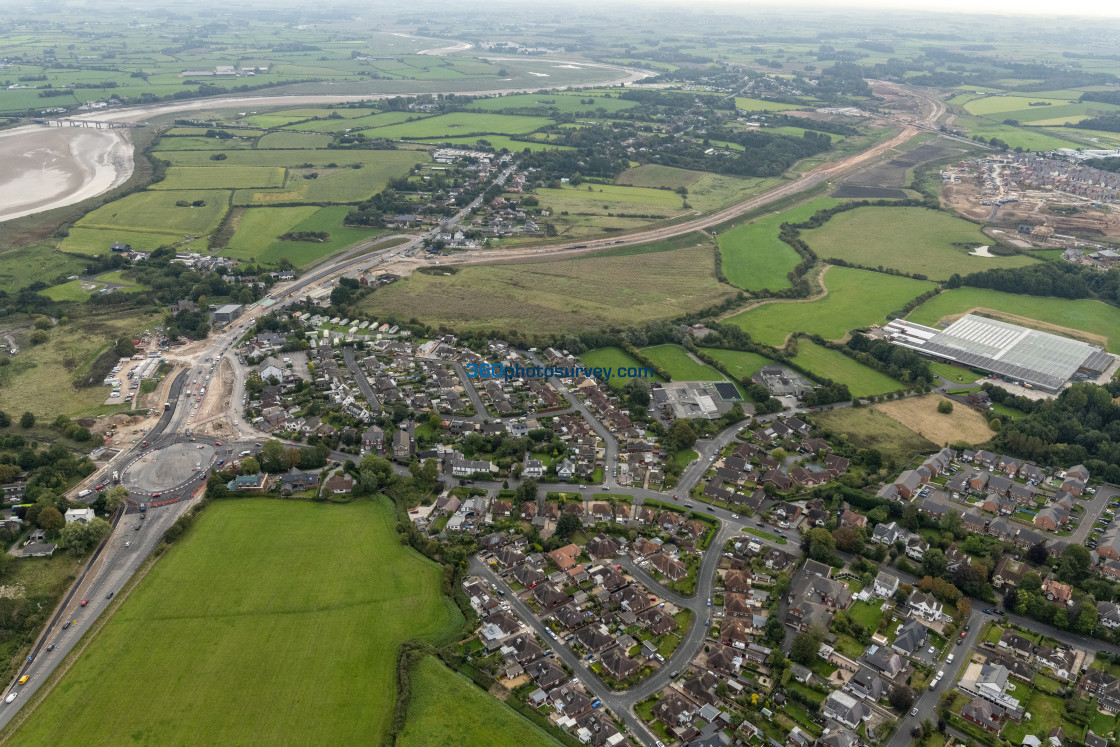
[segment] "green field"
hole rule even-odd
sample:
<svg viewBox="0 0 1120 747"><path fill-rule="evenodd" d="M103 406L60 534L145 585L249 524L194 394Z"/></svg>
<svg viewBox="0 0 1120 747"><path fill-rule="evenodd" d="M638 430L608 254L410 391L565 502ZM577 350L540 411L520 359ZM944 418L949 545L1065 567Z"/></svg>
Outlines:
<svg viewBox="0 0 1120 747"><path fill-rule="evenodd" d="M220 188L227 189L250 188L276 188L284 186L285 176L285 169L280 167L252 167L238 166L222 167L218 161L215 165L208 167L169 167L164 180L152 185L152 189L177 190L194 190Z"/></svg>
<svg viewBox="0 0 1120 747"><path fill-rule="evenodd" d="M473 684L461 675L450 670L434 657L425 657L411 672L411 694L405 726L397 741L398 747L428 747L432 745L487 745L493 747L532 747L538 745L555 745L560 744L534 724Z"/></svg>
<svg viewBox="0 0 1120 747"><path fill-rule="evenodd" d="M382 234L383 230L364 227L347 227L342 224L350 208L344 206L331 206L320 208L313 206L295 206L297 207L248 208L223 255L270 264L275 264L286 258L299 268L358 242ZM331 237L325 243L278 240L277 236L290 232L327 232Z"/></svg>
<svg viewBox="0 0 1120 747"><path fill-rule="evenodd" d="M534 152L549 150L571 150L571 146L552 144L545 141L529 141L515 140L507 136L490 134L464 137L447 137L425 138L423 142L434 144L446 144L459 146L474 147L480 145L480 140L483 147L489 146L496 150L506 150L519 153L527 149Z"/></svg>
<svg viewBox="0 0 1120 747"><path fill-rule="evenodd" d="M827 296L812 301L778 302L765 303L725 320L740 327L765 344L781 346L790 334L800 332L816 334L827 339L840 340L852 330L883 321L890 312L898 310L911 300L934 287L932 283L901 277L841 267L829 267L823 278L828 291Z"/></svg>
<svg viewBox="0 0 1120 747"><path fill-rule="evenodd" d="M711 246L702 244L648 254L638 263L632 256L639 252L625 246L618 254L595 255L541 262L465 267L455 273L438 276L417 272L366 297L361 304L362 311L376 318L418 319L459 329L518 329L525 334L541 334L644 323L652 320L673 318L717 303L731 293L715 279ZM681 237L679 245L690 244L703 237L693 234Z"/></svg>
<svg viewBox="0 0 1120 747"><path fill-rule="evenodd" d="M308 149L325 148L333 139L331 135L297 132L273 132L262 136L258 142L258 149Z"/></svg>
<svg viewBox="0 0 1120 747"><path fill-rule="evenodd" d="M862 397L894 391L904 388L901 383L848 357L842 353L818 345L807 339L802 338L798 342L798 353L793 359L796 363L819 377L830 379L838 383L846 384L854 397Z"/></svg>
<svg viewBox="0 0 1120 747"><path fill-rule="evenodd" d="M749 379L763 367L772 363L769 359L755 353L749 352L710 348L704 348L706 353L723 364L735 379Z"/></svg>
<svg viewBox="0 0 1120 747"><path fill-rule="evenodd" d="M628 169L620 174L615 180L617 184L640 187L666 187L672 189L680 187L687 187L705 175L705 172L695 171L654 164L646 164Z"/></svg>
<svg viewBox="0 0 1120 747"><path fill-rule="evenodd" d="M164 246L176 245L185 240L183 234L158 232L147 230L135 231L123 229L91 228L74 226L58 247L65 252L93 256L98 256L110 253L110 247L115 242L127 244L137 251L151 251ZM207 241L199 239L190 242L192 247L203 251L207 246Z"/></svg>
<svg viewBox="0 0 1120 747"><path fill-rule="evenodd" d="M619 374L617 370L632 367L640 368L645 365L636 360L621 348L610 346L588 351L578 356L582 363L588 367L612 368L612 375L609 382L611 386L620 387L624 386L629 377ZM652 381L660 381L655 376Z"/></svg>
<svg viewBox="0 0 1120 747"><path fill-rule="evenodd" d="M459 112L437 116L413 122L384 126L364 131L367 136L391 139L420 139L446 136L450 137L483 134L525 134L553 123L553 120L544 117L495 114L480 114Z"/></svg>
<svg viewBox="0 0 1120 747"><path fill-rule="evenodd" d="M781 224L802 222L818 211L839 204L839 200L822 198L785 211L761 217L723 233L718 237L723 271L729 282L735 286L749 290L777 290L787 288L791 285L787 275L800 261L800 257L793 248L778 238Z"/></svg>
<svg viewBox="0 0 1120 747"><path fill-rule="evenodd" d="M387 502L329 505L249 499L217 503L205 510L188 536L161 559L91 642L60 683L13 736L14 744L35 745L71 744L80 733L83 745L120 745L125 734L128 741L166 745L229 744L379 744L394 709L396 650L405 639L419 637L442 641L458 632L462 616L440 592L441 568L397 542L393 511ZM237 563L230 562L230 548L236 548Z"/></svg>
<svg viewBox="0 0 1120 747"><path fill-rule="evenodd" d="M411 112L393 112L373 113L369 110L351 110L360 114L359 118L329 119L289 125L285 129L330 133L348 130L361 130L401 123L410 120L420 120L426 118Z"/></svg>
<svg viewBox="0 0 1120 747"><path fill-rule="evenodd" d="M954 383L972 383L985 376L974 372L969 369L942 363L930 361L929 364L932 371Z"/></svg>
<svg viewBox="0 0 1120 747"><path fill-rule="evenodd" d="M223 139L203 137L179 137L163 136L152 148L153 152L188 150L196 150L217 151L253 148L256 142L256 138L232 139Z"/></svg>
<svg viewBox="0 0 1120 747"><path fill-rule="evenodd" d="M929 326L936 326L943 319L977 309L995 316L1000 316L1013 322L1075 337L1106 347L1111 352L1120 354L1120 310L1099 301L1083 299L1077 300L1021 295L983 289L966 287L942 292L913 311L907 318L912 321Z"/></svg>
<svg viewBox="0 0 1120 747"><path fill-rule="evenodd" d="M748 111L785 111L810 108L806 106L797 104L788 104L767 100L744 97L736 97L736 108Z"/></svg>
<svg viewBox="0 0 1120 747"><path fill-rule="evenodd" d="M813 423L836 434L844 434L855 448L874 448L883 453L885 464L907 465L918 453L929 452L937 448L935 444L907 428L897 421L870 407L857 408L844 408L821 413L816 413L811 416Z"/></svg>
<svg viewBox="0 0 1120 747"><path fill-rule="evenodd" d="M62 284L51 287L39 292L43 295L56 301L74 301L78 302L86 300L90 297L90 292L83 288L81 280L73 280Z"/></svg>
<svg viewBox="0 0 1120 747"><path fill-rule="evenodd" d="M1058 99L1039 97L1005 96L991 96L972 100L964 105L964 109L969 113L981 116L1002 113L1031 108L1043 110L1047 110L1070 103L1069 99ZM1031 102L1046 102L1049 106L1028 107Z"/></svg>
<svg viewBox="0 0 1120 747"><path fill-rule="evenodd" d="M539 110L543 113L554 111L562 114L587 112L602 109L612 113L637 106L637 102L608 96L577 93L578 94L530 94L512 95L493 98L479 99L467 105L468 109L490 112L497 112L505 110ZM592 103L581 103L593 99Z"/></svg>
<svg viewBox="0 0 1120 747"><path fill-rule="evenodd" d="M647 357L657 366L669 373L673 381L721 381L725 378L720 372L706 364L700 363L690 357L687 351L677 345L665 344L641 349L642 353Z"/></svg>
<svg viewBox="0 0 1120 747"><path fill-rule="evenodd" d="M955 273L963 275L990 269L1016 267L1031 264L1036 261L1026 255L982 257L969 254L972 248L953 245L958 244L990 245L993 241L983 234L976 224L943 212L917 207L866 207L839 213L819 228L802 232L802 237L821 259L835 258L866 267L896 269L910 274L923 275L935 280L945 280ZM899 226L905 226L904 234L900 234Z"/></svg>
<svg viewBox="0 0 1120 747"><path fill-rule="evenodd" d="M228 209L229 192L222 190L197 190L193 191L150 191L131 194L95 210L78 221L77 226L90 228L131 229L143 232L204 235L216 228ZM195 202L201 200L206 204L201 207L176 207L176 201Z"/></svg>
<svg viewBox="0 0 1120 747"><path fill-rule="evenodd" d="M289 231L318 211L318 206L273 207L248 208L240 218L236 229L222 255L243 259L255 258L275 242L277 236Z"/></svg>

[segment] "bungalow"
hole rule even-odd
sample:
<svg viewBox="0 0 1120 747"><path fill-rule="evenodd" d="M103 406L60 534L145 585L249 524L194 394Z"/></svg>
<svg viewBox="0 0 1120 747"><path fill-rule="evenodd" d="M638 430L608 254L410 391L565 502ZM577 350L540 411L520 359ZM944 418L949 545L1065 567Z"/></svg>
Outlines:
<svg viewBox="0 0 1120 747"><path fill-rule="evenodd" d="M675 692L672 692L657 702L654 707L654 713L663 723L672 728L688 724L699 711L698 707L688 701L682 696Z"/></svg>
<svg viewBox="0 0 1120 747"><path fill-rule="evenodd" d="M736 593L746 593L750 591L752 587L751 575L748 571L730 570L724 575L723 584L725 591Z"/></svg>
<svg viewBox="0 0 1120 747"><path fill-rule="evenodd" d="M1047 646L1040 646L1036 654L1036 658L1040 664L1051 669L1058 678L1068 682L1072 680L1077 672L1076 665L1077 657L1074 651L1068 648L1058 649Z"/></svg>
<svg viewBox="0 0 1120 747"><path fill-rule="evenodd" d="M974 698L971 702L962 707L960 714L961 718L979 727L992 734L996 734L1001 730L1006 717L1006 713L1003 708L987 700L980 698Z"/></svg>
<svg viewBox="0 0 1120 747"><path fill-rule="evenodd" d="M762 482L772 484L780 491L787 491L793 484L791 478L777 469L769 469L762 478Z"/></svg>
<svg viewBox="0 0 1120 747"><path fill-rule="evenodd" d="M719 701L716 692L720 679L707 672L697 673L693 672L680 686L695 703L714 704Z"/></svg>
<svg viewBox="0 0 1120 747"><path fill-rule="evenodd" d="M687 568L684 563L674 559L663 553L659 553L650 558L650 563L664 576L672 581L677 581L684 578L687 574Z"/></svg>
<svg viewBox="0 0 1120 747"><path fill-rule="evenodd" d="M1047 578L1042 582L1041 589L1047 600L1062 603L1068 605L1072 604L1072 588L1070 585L1063 583L1051 578Z"/></svg>
<svg viewBox="0 0 1120 747"><path fill-rule="evenodd" d="M821 709L821 713L826 717L834 720L852 729L856 729L863 721L869 720L872 714L871 709L849 694L833 690L826 699Z"/></svg>
<svg viewBox="0 0 1120 747"><path fill-rule="evenodd" d="M661 609L652 607L637 615L638 620L645 624L646 626L654 636L660 636L677 629L678 625L674 617L666 613Z"/></svg>
<svg viewBox="0 0 1120 747"><path fill-rule="evenodd" d="M840 517L840 526L847 527L861 527L866 526L867 518L861 514L853 511L849 508L845 508Z"/></svg>
<svg viewBox="0 0 1120 747"><path fill-rule="evenodd" d="M907 618L899 628L892 648L901 655L912 656L921 649L927 637L929 628L914 618Z"/></svg>
<svg viewBox="0 0 1120 747"><path fill-rule="evenodd" d="M745 649L746 645L753 639L750 626L740 619L731 618L725 617L720 629L720 638L725 645L733 646L738 649Z"/></svg>
<svg viewBox="0 0 1120 747"><path fill-rule="evenodd" d="M707 668L732 676L737 676L742 665L742 655L733 648L719 646L716 651L708 654L706 664ZM799 679L798 669L804 670L811 678L811 671L797 664L792 664L791 669L793 673L793 677L804 684L808 682L808 679Z"/></svg>
<svg viewBox="0 0 1120 747"><path fill-rule="evenodd" d="M861 699L875 702L885 695L887 686L877 673L867 666L862 666L848 681L844 686L843 690Z"/></svg>
<svg viewBox="0 0 1120 747"><path fill-rule="evenodd" d="M294 467L281 476L281 489L285 491L300 492L316 487L318 484L319 478L318 474L302 472Z"/></svg>
<svg viewBox="0 0 1120 747"><path fill-rule="evenodd" d="M1107 602L1103 601L1097 603L1098 619L1099 623L1111 629L1120 627L1120 606L1113 602Z"/></svg>
<svg viewBox="0 0 1120 747"><path fill-rule="evenodd" d="M607 632L604 626L588 625L578 630L575 635L575 640L592 653L599 653L615 643L615 639Z"/></svg>
<svg viewBox="0 0 1120 747"><path fill-rule="evenodd" d="M569 599L568 595L561 590L550 584L538 584L533 590L533 596L537 602L546 610L552 610L557 608L566 603Z"/></svg>
<svg viewBox="0 0 1120 747"><path fill-rule="evenodd" d="M1031 570L1027 565L1004 554L997 563L991 579L993 586L998 589L1013 588Z"/></svg>
<svg viewBox="0 0 1120 747"><path fill-rule="evenodd" d="M605 652L601 657L601 663L605 670L617 680L624 680L630 676L639 669L639 663L627 656L625 651L621 647L615 646Z"/></svg>
<svg viewBox="0 0 1120 747"><path fill-rule="evenodd" d="M569 459L565 458L556 466L556 474L558 479L567 481L572 479L575 473L575 466Z"/></svg>
<svg viewBox="0 0 1120 747"><path fill-rule="evenodd" d="M1001 635L997 645L1001 649L1005 649L1016 656L1026 659L1030 659L1033 656L1034 646L1033 642L1011 630L1005 630Z"/></svg>

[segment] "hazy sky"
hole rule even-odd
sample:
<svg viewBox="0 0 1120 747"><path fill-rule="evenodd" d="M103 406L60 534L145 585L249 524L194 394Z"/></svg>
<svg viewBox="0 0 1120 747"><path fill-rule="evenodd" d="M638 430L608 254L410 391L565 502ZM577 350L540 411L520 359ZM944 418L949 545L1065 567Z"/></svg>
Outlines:
<svg viewBox="0 0 1120 747"><path fill-rule="evenodd" d="M843 0L837 3L822 3L811 0L804 0L804 5L819 5L833 9L865 7L873 7L903 11L917 11L987 13L1018 15L1051 15L1097 17L1120 17L1120 3L1115 0L1065 0L1059 3L1042 0L939 0L935 2L925 2L881 0ZM726 0L731 4L735 4L734 0ZM791 4L803 4L796 0Z"/></svg>

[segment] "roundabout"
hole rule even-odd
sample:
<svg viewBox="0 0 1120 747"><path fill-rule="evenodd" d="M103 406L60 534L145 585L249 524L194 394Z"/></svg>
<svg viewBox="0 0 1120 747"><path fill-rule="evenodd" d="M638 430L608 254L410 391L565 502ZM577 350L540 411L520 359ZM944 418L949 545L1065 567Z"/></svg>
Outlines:
<svg viewBox="0 0 1120 747"><path fill-rule="evenodd" d="M126 467L122 475L122 483L131 493L152 496L177 490L196 480L204 479L215 459L216 447L210 443L178 442L146 452L138 457Z"/></svg>

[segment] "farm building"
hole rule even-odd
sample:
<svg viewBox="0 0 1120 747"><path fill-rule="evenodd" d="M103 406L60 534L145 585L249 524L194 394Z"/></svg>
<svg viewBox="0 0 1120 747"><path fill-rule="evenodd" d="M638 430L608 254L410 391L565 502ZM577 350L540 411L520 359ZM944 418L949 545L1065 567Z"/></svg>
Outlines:
<svg viewBox="0 0 1120 747"><path fill-rule="evenodd" d="M937 360L959 364L986 371L1009 381L1055 394L1070 380L1097 379L1113 362L1113 356L1099 347L1076 340L967 313L942 331L903 320L894 320L884 328L892 343L913 349L921 354Z"/></svg>

